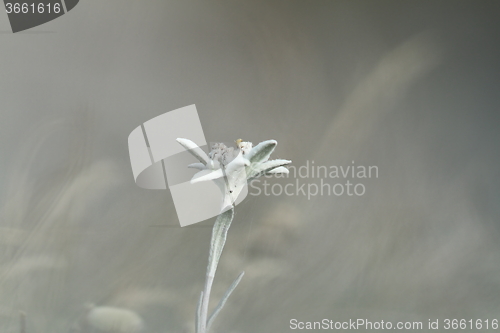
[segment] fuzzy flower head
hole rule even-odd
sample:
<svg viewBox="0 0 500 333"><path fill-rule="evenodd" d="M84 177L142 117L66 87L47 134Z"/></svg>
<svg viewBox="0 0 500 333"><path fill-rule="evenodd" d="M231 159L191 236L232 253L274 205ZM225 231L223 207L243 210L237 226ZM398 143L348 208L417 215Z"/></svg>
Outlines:
<svg viewBox="0 0 500 333"><path fill-rule="evenodd" d="M193 176L191 183L212 180L218 185L223 194L222 212L232 208L234 203L238 196L249 181L265 174L288 173L288 169L284 166L291 163L291 161L279 159L275 160L268 160L278 143L274 140L263 141L254 147L251 142L245 142L240 139L236 141L236 147L228 147L222 143L216 143L212 145L210 153L208 155L199 147L195 143L188 139L178 138L177 141L194 156L200 161L187 167L199 169L200 171Z"/></svg>
<svg viewBox="0 0 500 333"><path fill-rule="evenodd" d="M208 156L213 163L217 162L224 167L228 165L237 156L239 152L232 147L228 147L223 143L214 143L211 148L211 150Z"/></svg>
<svg viewBox="0 0 500 333"><path fill-rule="evenodd" d="M243 142L242 139L238 139L237 141L236 139L236 145L241 151L243 155L244 155L250 151L253 147L253 144L250 142Z"/></svg>

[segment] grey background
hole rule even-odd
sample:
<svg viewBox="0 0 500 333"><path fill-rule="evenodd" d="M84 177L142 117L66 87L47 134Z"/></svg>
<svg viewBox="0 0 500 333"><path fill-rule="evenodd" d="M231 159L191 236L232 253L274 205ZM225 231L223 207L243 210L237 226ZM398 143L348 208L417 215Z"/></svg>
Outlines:
<svg viewBox="0 0 500 333"><path fill-rule="evenodd" d="M366 182L367 193L362 197L249 197L238 207L214 287L213 303L242 269L247 273L215 324L213 332L289 332L289 319L311 321L326 318L338 321L361 318L377 321L424 321L437 318L494 319L500 315L499 173L499 1L110 1L85 0L64 16L25 33L11 34L6 15L0 15L0 187L1 191L0 262L0 332L19 332L18 311L26 311L28 332L67 332L83 312L85 302L131 309L142 316L149 332L191 332L198 293L202 288L211 232L210 221L191 228L165 227L178 223L169 191L145 191L134 184L127 154L127 135L140 124L164 112L192 104L197 105L207 141L230 141L240 138L256 143L271 138L280 142L272 157L291 159L297 167L309 160L326 165L378 165L380 177Z"/></svg>

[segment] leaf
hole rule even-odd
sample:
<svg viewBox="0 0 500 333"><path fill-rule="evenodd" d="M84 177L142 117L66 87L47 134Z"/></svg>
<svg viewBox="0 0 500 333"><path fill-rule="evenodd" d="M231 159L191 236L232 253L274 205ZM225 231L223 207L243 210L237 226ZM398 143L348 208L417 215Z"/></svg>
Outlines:
<svg viewBox="0 0 500 333"><path fill-rule="evenodd" d="M213 227L211 243L208 268L207 273L212 276L215 276L216 269L227 237L227 232L230 226L234 216L234 208L233 208L221 213L217 218Z"/></svg>
<svg viewBox="0 0 500 333"><path fill-rule="evenodd" d="M237 286L241 280L244 274L244 271L239 274L239 275L233 282L224 295L213 312L208 321L207 328L207 332L208 332L213 322L224 306L228 299L231 294Z"/></svg>
<svg viewBox="0 0 500 333"><path fill-rule="evenodd" d="M180 144L203 164L206 165L209 163L209 159L207 155L197 144L192 141L188 139L181 138L176 138L178 139L176 141Z"/></svg>
<svg viewBox="0 0 500 333"><path fill-rule="evenodd" d="M251 149L247 156L247 158L250 162L255 163L267 161L274 150L277 144L277 140L268 140L260 143L256 146Z"/></svg>

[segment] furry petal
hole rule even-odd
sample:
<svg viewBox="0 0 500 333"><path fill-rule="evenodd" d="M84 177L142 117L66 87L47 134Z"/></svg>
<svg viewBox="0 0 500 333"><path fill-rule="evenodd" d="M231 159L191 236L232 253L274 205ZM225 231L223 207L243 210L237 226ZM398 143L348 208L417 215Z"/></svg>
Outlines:
<svg viewBox="0 0 500 333"><path fill-rule="evenodd" d="M277 142L276 140L268 140L260 143L257 146L253 147L247 155L246 158L252 163L264 162L268 160L271 154L274 150L276 148Z"/></svg>
<svg viewBox="0 0 500 333"><path fill-rule="evenodd" d="M180 144L188 151L194 156L202 163L206 166L209 161L209 159L207 155L197 144L192 141L188 139L181 138L176 138L178 139L176 141Z"/></svg>
<svg viewBox="0 0 500 333"><path fill-rule="evenodd" d="M219 170L203 170L195 174L191 180L192 184L203 181L212 180L218 179L224 177L224 175L222 169L217 169Z"/></svg>

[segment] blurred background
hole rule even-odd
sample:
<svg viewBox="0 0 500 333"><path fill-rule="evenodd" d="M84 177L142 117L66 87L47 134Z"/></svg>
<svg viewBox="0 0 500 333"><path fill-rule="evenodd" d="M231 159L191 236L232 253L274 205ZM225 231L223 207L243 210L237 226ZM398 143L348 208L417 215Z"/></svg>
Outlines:
<svg viewBox="0 0 500 333"><path fill-rule="evenodd" d="M366 180L364 196L249 196L237 208L214 285L212 306L242 269L247 273L213 326L213 333L289 332L291 318L300 321L366 319L374 321L423 321L430 319L500 319L500 180L499 173L500 2L494 1L168 1L82 0L69 14L30 30L12 35L6 15L0 15L0 332L83 332L87 303L127 309L141 317L147 333L193 333L196 302L203 285L213 220L180 229L170 192L140 189L133 181L127 145L128 134L143 122L171 110L196 103L207 141L230 141L241 138L255 143L274 138L279 144L272 157L291 159L296 168L313 159L317 165L378 165L379 177ZM20 326L20 312L25 313L25 331ZM287 183L282 179L268 179L269 183Z"/></svg>

